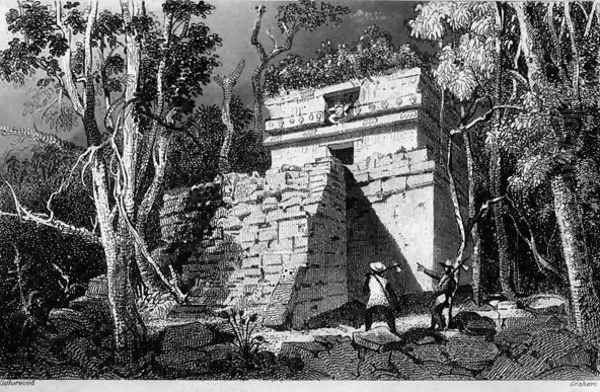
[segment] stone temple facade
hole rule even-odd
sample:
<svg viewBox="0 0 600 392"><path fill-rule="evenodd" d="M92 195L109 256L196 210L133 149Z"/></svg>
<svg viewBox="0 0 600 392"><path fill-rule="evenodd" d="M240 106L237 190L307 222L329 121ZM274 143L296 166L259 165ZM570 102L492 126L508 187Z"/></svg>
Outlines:
<svg viewBox="0 0 600 392"><path fill-rule="evenodd" d="M460 239L451 202L445 166L447 129L441 130L439 124L440 104L435 90L420 69L408 69L369 79L352 81L323 88L292 92L266 101L265 145L271 151L272 165L265 175L228 174L222 184L203 185L174 191L165 196L161 219L162 238L167 240L159 252L178 258L185 283L189 286L191 303L208 306L238 306L258 312L267 326L303 328L310 319L355 300L363 301L362 286L370 261L381 261L388 265L399 263L403 273L389 272L398 293L430 291L434 282L416 269L417 262L435 270L444 259L454 257ZM464 217L466 166L460 140L453 144L453 169ZM448 110L444 115L444 124L456 124L456 117ZM463 272L461 282L467 284L471 276ZM175 242L180 250L172 254Z"/></svg>

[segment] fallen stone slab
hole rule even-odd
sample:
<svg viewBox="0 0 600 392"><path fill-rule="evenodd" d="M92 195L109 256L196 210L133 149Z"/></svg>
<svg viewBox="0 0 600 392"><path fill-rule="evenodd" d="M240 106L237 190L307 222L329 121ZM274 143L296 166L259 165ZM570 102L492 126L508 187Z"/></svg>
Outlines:
<svg viewBox="0 0 600 392"><path fill-rule="evenodd" d="M518 309L518 306L516 301L499 301L496 305L496 309L501 312L502 311L513 310Z"/></svg>
<svg viewBox="0 0 600 392"><path fill-rule="evenodd" d="M61 308L59 309L54 309L50 312L48 321L56 328L58 334L64 337L76 335L81 336L90 336L96 331L92 321L82 313L68 308Z"/></svg>
<svg viewBox="0 0 600 392"><path fill-rule="evenodd" d="M449 340L445 346L445 350L448 355L448 359L453 363L461 367L474 371L480 371L493 363L495 359L501 352L496 345L491 342L486 341L484 337L464 335L462 334Z"/></svg>
<svg viewBox="0 0 600 392"><path fill-rule="evenodd" d="M567 302L565 298L559 295L553 294L536 294L520 300L522 306L531 312L538 315L563 314L566 310Z"/></svg>
<svg viewBox="0 0 600 392"><path fill-rule="evenodd" d="M371 350L377 352L386 352L396 348L403 343L403 339L389 331L386 327L380 327L367 331L354 332L352 336L353 342L359 347Z"/></svg>

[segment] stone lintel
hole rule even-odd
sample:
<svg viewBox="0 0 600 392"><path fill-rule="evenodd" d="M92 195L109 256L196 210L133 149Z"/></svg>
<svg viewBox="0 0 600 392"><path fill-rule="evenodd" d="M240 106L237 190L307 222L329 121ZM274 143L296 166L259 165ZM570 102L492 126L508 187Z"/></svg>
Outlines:
<svg viewBox="0 0 600 392"><path fill-rule="evenodd" d="M315 140L335 136L342 136L346 137L352 133L378 127L400 123L418 121L418 110L409 110L400 112L368 118L362 120L354 121L328 126L318 128L314 128L303 131L281 135L276 135L265 138L264 145L267 147L278 147L308 140Z"/></svg>

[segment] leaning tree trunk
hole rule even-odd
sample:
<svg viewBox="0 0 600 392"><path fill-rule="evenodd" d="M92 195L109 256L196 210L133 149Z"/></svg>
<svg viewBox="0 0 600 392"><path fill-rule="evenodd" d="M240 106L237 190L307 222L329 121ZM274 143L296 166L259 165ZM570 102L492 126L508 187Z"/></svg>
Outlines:
<svg viewBox="0 0 600 392"><path fill-rule="evenodd" d="M262 76L264 68L264 65L259 65L254 71L251 80L252 89L254 97L254 129L257 134L260 137L259 140L263 140L264 136L264 124L262 112L264 104L264 93L262 83Z"/></svg>
<svg viewBox="0 0 600 392"><path fill-rule="evenodd" d="M478 224L473 221L470 232L465 234L471 237L473 246L471 260L472 264L472 283L473 299L476 304L479 305L481 301L481 271L480 248L480 242L481 242L478 230ZM469 219L474 219L477 213L475 205L475 189L473 164L472 147L470 138L468 132L463 132L463 142L465 146L465 152L467 164L468 194L468 209Z"/></svg>
<svg viewBox="0 0 600 392"><path fill-rule="evenodd" d="M235 131L230 112L230 106L233 90L245 66L245 60L242 58L230 75L226 76L216 75L214 78L215 82L220 86L223 92L223 101L221 111L222 117L222 121L225 126L224 140L220 150L218 166L218 170L221 175L225 175L231 171L231 167L229 155Z"/></svg>
<svg viewBox="0 0 600 392"><path fill-rule="evenodd" d="M564 175L557 175L551 179L551 185L554 202L554 210L560 231L563 253L570 283L571 309L577 331L589 341L595 344L600 344L600 317L598 312L600 305L598 294L595 288L589 261L587 260L583 236L579 224L579 211L577 207L575 195Z"/></svg>

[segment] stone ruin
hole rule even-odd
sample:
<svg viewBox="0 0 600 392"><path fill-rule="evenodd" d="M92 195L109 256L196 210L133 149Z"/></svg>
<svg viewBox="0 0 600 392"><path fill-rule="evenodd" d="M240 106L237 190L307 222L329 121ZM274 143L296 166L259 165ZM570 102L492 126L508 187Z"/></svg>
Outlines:
<svg viewBox="0 0 600 392"><path fill-rule="evenodd" d="M304 328L310 319L355 300L363 300L362 286L370 261L381 261L388 265L400 263L403 273L391 275L393 284L400 293L431 291L433 281L416 270L416 262L436 270L445 258L454 257L460 239L450 197L445 165L448 130L439 128L439 100L435 90L420 69L408 69L369 79L351 81L319 89L296 91L267 100L265 104L267 137L264 142L271 152L273 166L263 175L230 173L220 182L174 190L165 195L160 217L163 245L158 251L161 258L172 257L181 265L182 281L189 289L191 304L205 306L234 306L259 312L266 326ZM466 167L461 143L453 143L453 169L463 215L466 202L464 175ZM456 116L449 110L444 115L446 124L456 124ZM469 273L462 273L461 284L469 284Z"/></svg>

